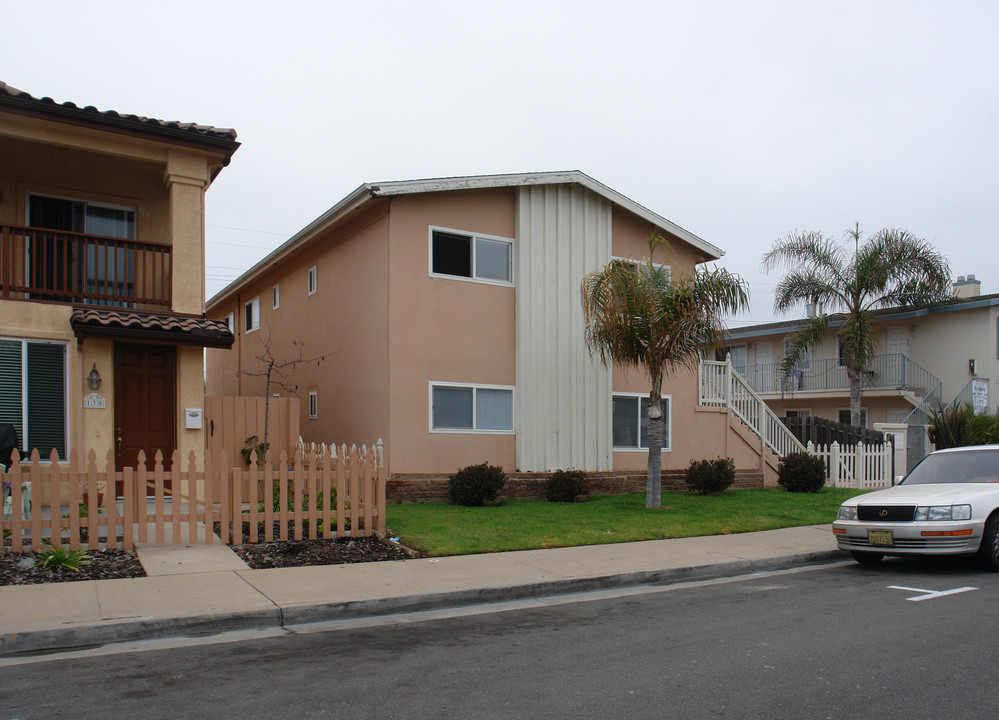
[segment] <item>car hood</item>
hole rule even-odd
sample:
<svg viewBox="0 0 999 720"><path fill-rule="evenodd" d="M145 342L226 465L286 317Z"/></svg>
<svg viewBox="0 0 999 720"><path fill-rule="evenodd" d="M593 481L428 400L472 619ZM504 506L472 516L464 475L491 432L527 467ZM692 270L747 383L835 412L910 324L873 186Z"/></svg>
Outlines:
<svg viewBox="0 0 999 720"><path fill-rule="evenodd" d="M902 485L857 496L845 504L912 504L921 506L972 503L981 498L994 498L999 496L999 484L983 483L951 483L949 484L938 484Z"/></svg>

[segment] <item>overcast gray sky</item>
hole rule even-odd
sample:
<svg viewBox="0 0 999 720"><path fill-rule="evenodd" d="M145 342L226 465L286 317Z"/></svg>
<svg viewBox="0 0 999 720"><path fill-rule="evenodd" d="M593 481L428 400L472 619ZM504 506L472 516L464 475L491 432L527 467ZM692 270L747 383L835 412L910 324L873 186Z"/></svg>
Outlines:
<svg viewBox="0 0 999 720"><path fill-rule="evenodd" d="M4 2L0 79L33 95L127 113L236 128L242 145L207 197L208 295L212 294L363 182L474 174L579 169L726 251L722 264L750 281L752 310L732 325L771 320L774 277L760 273L760 258L776 239L796 230L820 230L837 238L857 221L866 234L887 226L904 228L929 241L949 257L954 275L977 274L984 293L999 292L999 182L999 3L991 1L684 2L598 1L414 2L112 2Z"/></svg>

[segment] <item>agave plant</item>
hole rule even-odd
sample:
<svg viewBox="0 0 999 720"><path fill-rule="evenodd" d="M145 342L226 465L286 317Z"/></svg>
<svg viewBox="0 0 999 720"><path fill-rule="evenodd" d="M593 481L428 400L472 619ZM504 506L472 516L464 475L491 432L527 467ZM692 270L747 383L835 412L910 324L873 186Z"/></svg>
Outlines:
<svg viewBox="0 0 999 720"><path fill-rule="evenodd" d="M83 550L73 550L63 545L55 545L45 540L43 549L39 550L36 554L34 566L49 569L64 569L76 572L83 565L88 564L91 560L89 553Z"/></svg>

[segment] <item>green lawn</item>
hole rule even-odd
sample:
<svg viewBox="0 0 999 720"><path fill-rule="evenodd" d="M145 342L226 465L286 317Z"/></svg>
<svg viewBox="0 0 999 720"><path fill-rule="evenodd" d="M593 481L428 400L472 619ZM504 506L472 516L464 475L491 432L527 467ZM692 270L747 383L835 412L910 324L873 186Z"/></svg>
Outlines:
<svg viewBox="0 0 999 720"><path fill-rule="evenodd" d="M790 493L778 488L769 489L731 490L715 496L701 496L686 492L663 492L661 510L645 510L643 494L593 496L582 502L570 504L530 500L508 500L497 506L474 508L437 503L388 505L387 525L392 535L399 536L403 544L434 556L457 555L501 551L545 548L746 532L805 525L831 523L841 502L864 491L828 488L816 494Z"/></svg>

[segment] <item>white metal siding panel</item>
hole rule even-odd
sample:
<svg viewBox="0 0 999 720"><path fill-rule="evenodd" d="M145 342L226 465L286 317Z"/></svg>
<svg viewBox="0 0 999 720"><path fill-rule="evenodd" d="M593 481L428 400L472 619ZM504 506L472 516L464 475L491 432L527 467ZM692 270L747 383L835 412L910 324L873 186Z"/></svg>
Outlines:
<svg viewBox="0 0 999 720"><path fill-rule="evenodd" d="M611 372L588 354L585 346L584 325L580 301L580 285L585 274L604 265L611 257L611 201L578 185L525 186L519 190L517 212L517 468L524 472L574 468L592 471L611 470Z"/></svg>

